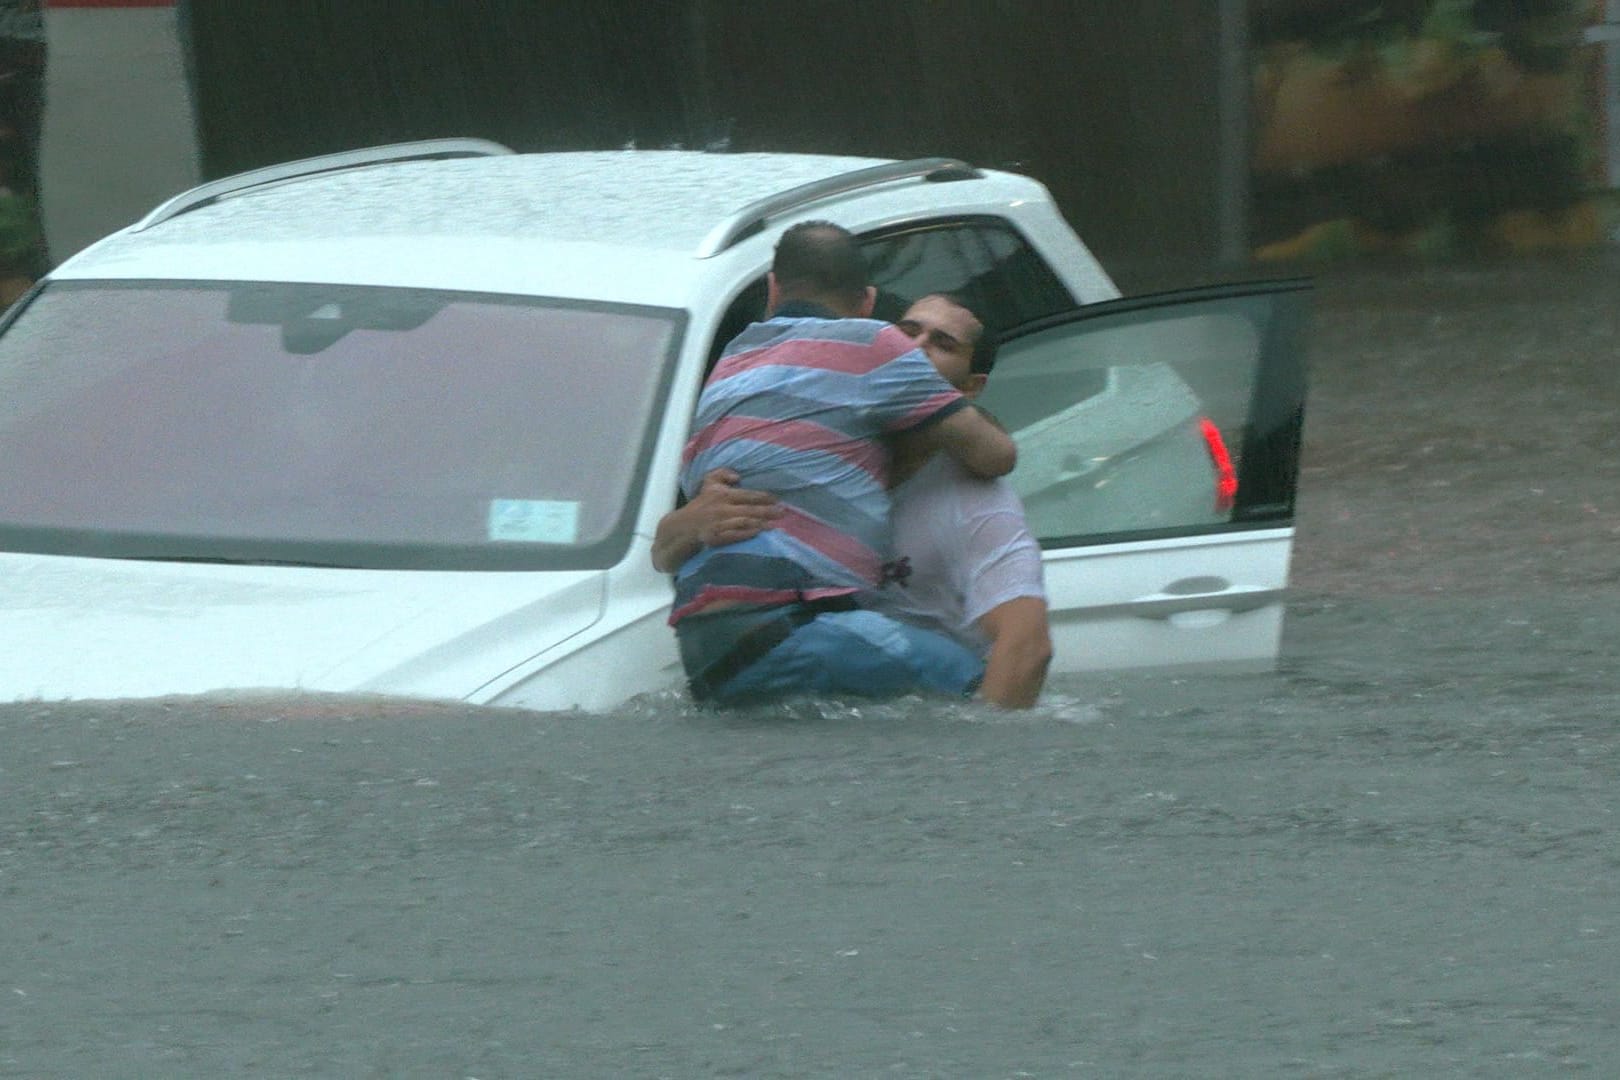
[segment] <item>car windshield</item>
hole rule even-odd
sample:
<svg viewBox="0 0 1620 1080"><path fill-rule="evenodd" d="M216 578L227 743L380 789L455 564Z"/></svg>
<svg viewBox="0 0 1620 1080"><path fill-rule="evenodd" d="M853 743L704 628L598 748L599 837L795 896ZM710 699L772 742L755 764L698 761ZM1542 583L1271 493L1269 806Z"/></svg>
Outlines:
<svg viewBox="0 0 1620 1080"><path fill-rule="evenodd" d="M113 557L304 563L384 568L559 569L610 566L626 548L683 318L679 311L423 290L277 283L60 282L41 290L0 334L0 549Z"/></svg>

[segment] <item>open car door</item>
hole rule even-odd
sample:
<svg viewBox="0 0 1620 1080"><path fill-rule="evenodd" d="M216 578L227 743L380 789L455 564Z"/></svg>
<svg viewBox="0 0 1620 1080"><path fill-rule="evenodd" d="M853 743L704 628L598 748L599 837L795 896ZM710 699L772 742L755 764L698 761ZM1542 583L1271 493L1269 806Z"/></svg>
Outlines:
<svg viewBox="0 0 1620 1080"><path fill-rule="evenodd" d="M1004 335L997 365L979 402L1012 432L1020 448L1020 463L1010 478L1024 502L1031 528L1042 545L1055 651L1053 672L1139 667L1266 669L1277 660L1291 547L1305 384L1303 344L1310 285L1298 280L1224 286L1105 302L1020 327Z"/></svg>

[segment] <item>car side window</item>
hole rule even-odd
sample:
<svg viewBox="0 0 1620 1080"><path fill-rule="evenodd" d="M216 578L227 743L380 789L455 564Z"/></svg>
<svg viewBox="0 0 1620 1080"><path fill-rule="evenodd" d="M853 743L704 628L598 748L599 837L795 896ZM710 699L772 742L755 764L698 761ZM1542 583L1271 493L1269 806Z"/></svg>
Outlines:
<svg viewBox="0 0 1620 1080"><path fill-rule="evenodd" d="M710 347L705 370L705 374L712 370L726 346L739 334L751 324L764 318L767 295L767 279L762 275L743 289L728 307L720 322Z"/></svg>
<svg viewBox="0 0 1620 1080"><path fill-rule="evenodd" d="M1264 297L1228 296L1174 305L1115 301L1018 332L1005 341L980 402L1008 428L1019 445L1019 465L1009 479L1023 500L1032 531L1048 547L1154 535L1183 535L1232 523L1240 514L1246 445L1262 446L1256 407L1270 308Z"/></svg>
<svg viewBox="0 0 1620 1080"><path fill-rule="evenodd" d="M933 292L957 292L991 325L1007 329L1075 308L1077 303L1043 259L1007 221L991 217L975 217L917 224L863 236L861 246L880 296L875 317L896 321L913 300Z"/></svg>
<svg viewBox="0 0 1620 1080"><path fill-rule="evenodd" d="M1009 223L993 217L970 217L916 224L862 236L861 246L879 294L874 317L896 322L915 299L936 292L958 293L991 324L1005 329L1076 308L1075 300L1047 264ZM707 362L710 369L729 342L749 324L763 317L767 289L763 276L743 289L729 306L718 327Z"/></svg>

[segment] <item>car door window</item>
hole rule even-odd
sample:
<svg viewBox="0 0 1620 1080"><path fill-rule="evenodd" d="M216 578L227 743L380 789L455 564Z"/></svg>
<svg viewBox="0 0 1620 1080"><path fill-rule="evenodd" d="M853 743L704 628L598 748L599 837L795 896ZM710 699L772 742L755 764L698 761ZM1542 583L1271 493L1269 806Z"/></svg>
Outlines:
<svg viewBox="0 0 1620 1080"><path fill-rule="evenodd" d="M1276 363L1302 285L1284 282L1249 293L1226 287L1187 296L1114 301L1034 324L1008 334L980 402L1014 434L1021 458L1010 480L1024 501L1032 532L1047 546L1188 533L1285 521L1291 516L1301 390L1295 356Z"/></svg>

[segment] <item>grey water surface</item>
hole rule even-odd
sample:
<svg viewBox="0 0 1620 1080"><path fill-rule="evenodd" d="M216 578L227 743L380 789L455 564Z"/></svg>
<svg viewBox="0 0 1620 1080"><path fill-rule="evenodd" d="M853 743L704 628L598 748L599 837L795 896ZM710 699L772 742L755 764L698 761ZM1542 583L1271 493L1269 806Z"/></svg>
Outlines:
<svg viewBox="0 0 1620 1080"><path fill-rule="evenodd" d="M604 715L527 713L343 698L31 704L0 708L0 1076L799 1077L1620 1077L1620 677L1620 257L1607 253L1486 265L1333 269L1320 278L1293 594L1279 671L1241 678L1066 677L1028 714L928 703L796 705L785 714L714 716L659 697Z"/></svg>

